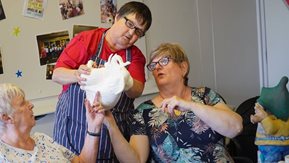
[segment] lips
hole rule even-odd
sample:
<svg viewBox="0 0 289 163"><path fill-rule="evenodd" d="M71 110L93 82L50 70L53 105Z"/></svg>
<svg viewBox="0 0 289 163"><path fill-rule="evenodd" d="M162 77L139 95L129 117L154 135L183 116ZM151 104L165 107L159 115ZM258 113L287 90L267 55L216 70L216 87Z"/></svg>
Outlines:
<svg viewBox="0 0 289 163"><path fill-rule="evenodd" d="M156 75L159 77L165 75L165 74L161 72Z"/></svg>

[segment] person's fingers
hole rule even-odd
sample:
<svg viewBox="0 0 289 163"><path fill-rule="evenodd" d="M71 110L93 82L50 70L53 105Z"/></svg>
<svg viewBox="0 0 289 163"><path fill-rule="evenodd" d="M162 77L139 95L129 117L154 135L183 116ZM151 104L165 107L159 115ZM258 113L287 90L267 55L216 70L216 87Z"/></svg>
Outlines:
<svg viewBox="0 0 289 163"><path fill-rule="evenodd" d="M99 91L97 91L95 95L94 102L95 103L100 103L100 96L101 96Z"/></svg>

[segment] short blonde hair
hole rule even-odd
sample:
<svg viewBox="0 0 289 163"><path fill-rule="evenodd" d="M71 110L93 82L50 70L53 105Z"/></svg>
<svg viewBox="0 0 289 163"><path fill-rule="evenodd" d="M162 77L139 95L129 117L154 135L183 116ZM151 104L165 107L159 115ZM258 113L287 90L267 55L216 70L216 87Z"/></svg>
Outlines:
<svg viewBox="0 0 289 163"><path fill-rule="evenodd" d="M187 63L188 67L187 71L184 77L184 84L187 85L188 85L188 76L190 69L190 64L187 55L186 55L184 50L179 44L173 43L162 43L153 51L152 51L148 65L152 62L155 58L163 56L167 56L171 58L175 63L180 64L183 62Z"/></svg>

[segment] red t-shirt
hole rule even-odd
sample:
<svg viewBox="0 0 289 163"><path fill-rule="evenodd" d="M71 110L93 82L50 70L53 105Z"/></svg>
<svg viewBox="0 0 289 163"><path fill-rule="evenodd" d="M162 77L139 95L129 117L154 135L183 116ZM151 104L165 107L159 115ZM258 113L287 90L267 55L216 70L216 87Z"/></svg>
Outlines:
<svg viewBox="0 0 289 163"><path fill-rule="evenodd" d="M86 64L89 59L95 54L103 32L107 29L100 28L93 30L85 31L78 34L68 43L66 47L61 54L56 63L55 68L62 67L73 69L78 69L79 65ZM133 78L143 83L144 85L145 79L145 74L144 69L146 60L139 48L133 45L131 48L131 63L128 67L128 70ZM112 52L109 47L107 42L104 39L104 42L100 58L104 60L108 59L110 54L117 54L122 57L123 61L126 61L126 49L115 52ZM63 85L63 91L68 90L69 84L67 85Z"/></svg>

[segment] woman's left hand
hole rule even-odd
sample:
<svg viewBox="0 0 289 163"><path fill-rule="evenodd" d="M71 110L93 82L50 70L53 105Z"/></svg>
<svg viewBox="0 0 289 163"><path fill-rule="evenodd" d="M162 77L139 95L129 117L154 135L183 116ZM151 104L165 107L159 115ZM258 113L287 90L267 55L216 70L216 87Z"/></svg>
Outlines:
<svg viewBox="0 0 289 163"><path fill-rule="evenodd" d="M168 113L173 116L175 115L177 116L181 114L181 112L190 110L189 105L189 101L187 101L177 96L172 96L174 97L168 98L163 100L161 104L161 108L163 111Z"/></svg>

